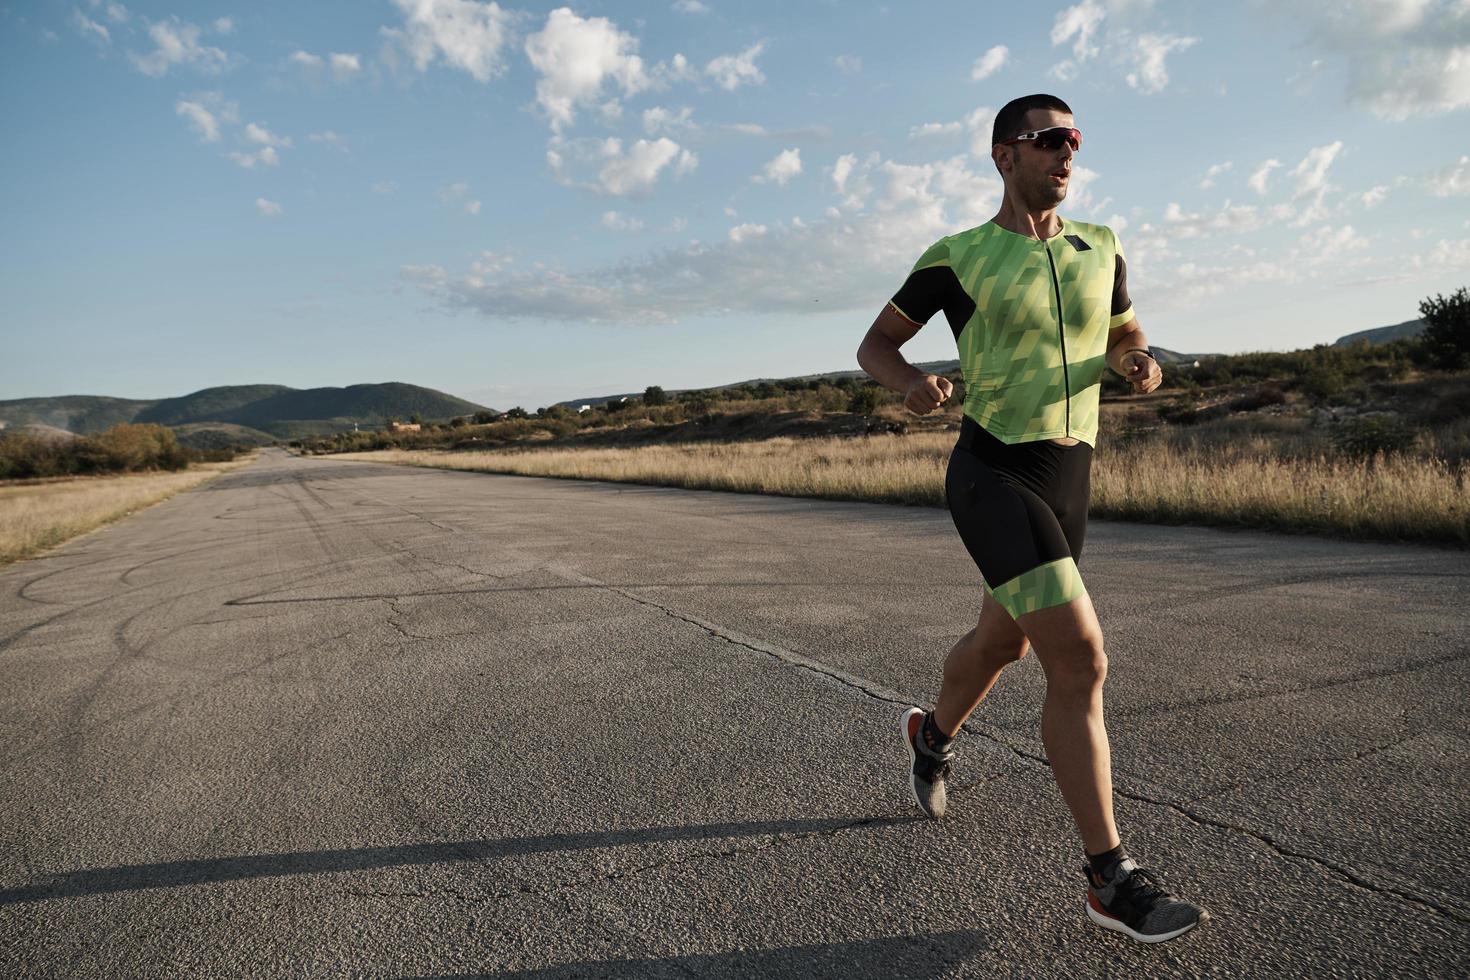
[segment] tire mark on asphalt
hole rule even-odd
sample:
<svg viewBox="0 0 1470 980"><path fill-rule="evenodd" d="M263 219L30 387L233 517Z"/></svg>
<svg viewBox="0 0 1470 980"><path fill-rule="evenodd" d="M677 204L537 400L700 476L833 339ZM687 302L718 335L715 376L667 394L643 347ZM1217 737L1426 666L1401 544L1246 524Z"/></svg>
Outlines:
<svg viewBox="0 0 1470 980"><path fill-rule="evenodd" d="M1197 825L1237 833L1264 845L1283 858L1304 861L1350 885L1379 895L1391 895L1456 922L1470 923L1470 914L1423 894L1374 880L1339 862L1301 851L1281 843L1270 834L1197 813L1183 805L1119 787L1115 784L1112 791L1123 798L1168 809ZM596 585L635 602L661 611L672 618L697 626L714 637L774 658L789 665L823 676L878 700L905 706L915 704L914 700L895 690L775 645L755 640L711 622L685 614L663 604L585 575L568 566L549 562L546 569L588 585ZM1046 757L1015 746L997 735L966 721L963 728L1026 761L1052 771ZM1454 659L1467 655L1462 651Z"/></svg>

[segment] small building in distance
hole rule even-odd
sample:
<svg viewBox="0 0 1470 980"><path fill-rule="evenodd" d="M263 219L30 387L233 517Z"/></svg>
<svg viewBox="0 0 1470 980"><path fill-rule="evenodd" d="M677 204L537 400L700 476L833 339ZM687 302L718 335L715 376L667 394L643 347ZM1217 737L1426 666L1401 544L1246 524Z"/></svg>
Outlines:
<svg viewBox="0 0 1470 980"><path fill-rule="evenodd" d="M421 431L421 423L406 423L395 421L389 422L389 431L393 433L410 432L417 432Z"/></svg>

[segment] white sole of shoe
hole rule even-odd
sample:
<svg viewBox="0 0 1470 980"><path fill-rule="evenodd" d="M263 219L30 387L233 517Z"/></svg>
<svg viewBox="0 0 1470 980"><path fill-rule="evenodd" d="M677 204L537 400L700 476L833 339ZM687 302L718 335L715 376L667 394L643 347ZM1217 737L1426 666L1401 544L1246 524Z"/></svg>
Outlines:
<svg viewBox="0 0 1470 980"><path fill-rule="evenodd" d="M913 770L916 763L916 753L911 739L909 735L909 722L911 717L915 715L923 716L922 708L912 707L904 712L900 720L900 736L910 762L910 775L908 782L912 799L922 812L929 815L920 800L914 783Z"/></svg>
<svg viewBox="0 0 1470 980"><path fill-rule="evenodd" d="M1106 929L1124 934L1137 941L1150 944L1168 941L1192 930L1208 918L1207 913L1196 921L1179 929L1155 935L1147 935L1136 932L1124 923L1096 911L1089 901L1086 907L1087 914L1098 925Z"/></svg>

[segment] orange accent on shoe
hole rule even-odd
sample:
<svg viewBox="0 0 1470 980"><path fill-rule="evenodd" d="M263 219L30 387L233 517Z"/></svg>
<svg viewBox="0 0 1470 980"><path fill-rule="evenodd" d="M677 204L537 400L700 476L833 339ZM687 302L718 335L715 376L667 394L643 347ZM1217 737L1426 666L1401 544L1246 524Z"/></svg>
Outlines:
<svg viewBox="0 0 1470 980"><path fill-rule="evenodd" d="M1116 919L1116 917L1107 912L1098 899L1093 891L1089 888L1087 894L1089 904L1095 911L1110 918Z"/></svg>

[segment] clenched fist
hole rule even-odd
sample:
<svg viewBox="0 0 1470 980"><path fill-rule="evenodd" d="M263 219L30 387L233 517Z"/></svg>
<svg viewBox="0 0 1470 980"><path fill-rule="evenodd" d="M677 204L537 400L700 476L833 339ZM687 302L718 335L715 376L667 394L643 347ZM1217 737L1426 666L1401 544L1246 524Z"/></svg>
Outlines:
<svg viewBox="0 0 1470 980"><path fill-rule="evenodd" d="M907 389L904 404L909 411L917 415L926 415L938 408L953 392L953 384L944 377L932 375L924 375L911 382Z"/></svg>

